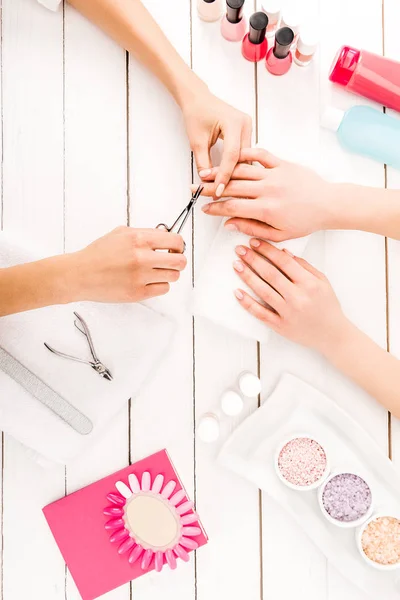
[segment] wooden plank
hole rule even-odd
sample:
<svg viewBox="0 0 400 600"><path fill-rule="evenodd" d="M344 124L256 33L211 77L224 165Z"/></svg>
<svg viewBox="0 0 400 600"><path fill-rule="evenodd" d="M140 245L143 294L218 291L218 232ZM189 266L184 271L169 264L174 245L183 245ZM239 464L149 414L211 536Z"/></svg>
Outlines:
<svg viewBox="0 0 400 600"><path fill-rule="evenodd" d="M208 445L197 439L196 451L197 506L210 535L210 545L198 553L197 568L197 587L199 600L219 598L259 600L261 592L259 509L259 494L256 488L215 464L215 458L220 444ZM243 370L258 371L256 343L240 337L226 329L215 325L202 318L195 318L196 394L196 424L205 412L218 411L220 396L224 390L235 385L239 375ZM241 55L241 44L225 41L221 36L219 23L205 23L198 18L196 4L192 1L192 53L194 70L207 84L212 92L234 106L255 117L255 74L254 65L245 61ZM206 255L220 223L220 219L210 217L198 211L195 224L195 277L199 275ZM221 443L238 423L257 406L257 400L247 400L244 413L239 419L221 418L221 428L224 433ZM253 2L248 2L245 6L248 17L253 10ZM216 151L214 163L219 164L219 153Z"/></svg>
<svg viewBox="0 0 400 600"><path fill-rule="evenodd" d="M396 240L388 240L388 288L389 294L388 303L389 325L389 334L388 339L390 352L400 359L400 242ZM400 17L400 5L394 0L384 0L384 47L385 55L396 60L400 61L400 40L398 35L395 30ZM392 416L391 423L391 452L393 460L400 461L400 424L399 420ZM392 168L387 168L387 188L394 189L400 190L400 172ZM400 118L397 112L388 110L387 113L396 118Z"/></svg>
<svg viewBox="0 0 400 600"><path fill-rule="evenodd" d="M130 196L131 200L130 215L131 225L135 227L154 227L160 222L172 223L189 199L191 167L189 147L178 107L156 79L132 58L129 65L129 116ZM133 402L131 414L131 445L132 461L166 447L189 493L194 493L193 441L193 364L192 319L186 307L191 288L191 226L188 222L184 231L187 248L188 267L168 295L148 303L155 308L173 315L177 322L176 336L160 368L141 395ZM193 557L189 564L181 563L175 573L165 568L161 574L153 573L132 583L133 596L145 600L151 600L162 595L165 600L189 600L195 598L195 562ZM170 3L146 0L145 4L170 40L186 61L190 61L190 14L188 0L177 0L172 11Z"/></svg>
<svg viewBox="0 0 400 600"><path fill-rule="evenodd" d="M331 87L327 80L328 68L340 44L347 43L377 51L381 50L380 1L374 0L366 4L360 1L349 3L342 1L338 3L319 2L307 3L310 15L319 20L321 43L319 55L307 71L294 65L290 73L281 79L269 77L259 66L259 138L268 140L269 148L286 157L312 166L331 179L378 186L383 186L383 166L347 154L340 148L333 133L319 131L319 115L328 103L345 109L360 101L344 92ZM323 269L331 281L346 313L364 330L384 347L386 339L385 304L385 260L383 240L368 234L352 232L329 232L324 235L315 235L306 254L310 262ZM286 518L266 502L263 513L264 535L264 596L290 597L299 594L299 590L316 600L340 598L363 598L356 589L325 564L324 558ZM324 391L355 417L385 448L387 443L386 414L374 401L326 364L318 356L274 336L274 340L262 351L263 390L271 389L283 369L293 373ZM291 578L285 577L287 563L294 565L294 574ZM363 14L363 25L358 27L360 10Z"/></svg>
<svg viewBox="0 0 400 600"><path fill-rule="evenodd" d="M67 252L79 249L117 226L127 223L127 146L126 53L71 7L67 5L65 9L65 247ZM129 464L129 414L127 397L126 407L110 425L109 430L77 461L67 469L66 492L70 493ZM105 596L111 600L127 600L130 596L130 587L128 583ZM68 574L66 596L69 600L81 598L72 579Z"/></svg>
<svg viewBox="0 0 400 600"><path fill-rule="evenodd" d="M4 203L3 226L10 234L15 232L29 244L42 246L44 239L48 253L61 252L63 247L63 148L62 13L54 14L27 0L4 0L2 4L3 36L3 93ZM16 441L6 436L4 448L3 531L4 550L3 557L3 593L5 598L49 598L60 600L64 598L64 565L60 554L55 551L54 542L41 513L42 506L64 493L64 469L60 467L43 471ZM21 578L21 564L24 574Z"/></svg>

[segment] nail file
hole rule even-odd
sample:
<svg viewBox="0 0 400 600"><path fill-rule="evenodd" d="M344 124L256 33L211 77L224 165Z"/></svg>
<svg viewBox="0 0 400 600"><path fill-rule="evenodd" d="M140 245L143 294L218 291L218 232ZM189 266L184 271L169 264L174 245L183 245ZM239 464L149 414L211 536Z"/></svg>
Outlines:
<svg viewBox="0 0 400 600"><path fill-rule="evenodd" d="M83 435L89 434L93 428L93 424L88 417L83 414L57 393L0 346L0 369L15 381L29 393L71 427L77 432Z"/></svg>

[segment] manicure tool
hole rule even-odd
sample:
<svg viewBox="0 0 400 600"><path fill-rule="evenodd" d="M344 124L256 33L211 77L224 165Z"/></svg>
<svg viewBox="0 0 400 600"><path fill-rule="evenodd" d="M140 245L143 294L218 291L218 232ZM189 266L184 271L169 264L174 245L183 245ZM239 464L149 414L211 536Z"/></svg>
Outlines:
<svg viewBox="0 0 400 600"><path fill-rule="evenodd" d="M163 229L168 232L172 232L180 234L190 215L196 203L204 188L201 184L192 196L190 201L177 218L172 225L173 226L168 227L165 223L159 223L156 227L156 229ZM175 231L176 226L177 230Z"/></svg>
<svg viewBox="0 0 400 600"><path fill-rule="evenodd" d="M83 414L46 384L10 354L0 346L0 369L35 398L60 418L77 432L83 435L89 434L93 430L93 425L90 419Z"/></svg>
<svg viewBox="0 0 400 600"><path fill-rule="evenodd" d="M74 322L75 327L86 337L92 355L93 361L79 358L57 351L46 343L43 343L47 349L58 356L78 362L84 363L89 365L102 377L110 381L113 380L113 377L108 369L99 359L96 353L91 335L88 327L84 319L76 312L74 312L76 319Z"/></svg>

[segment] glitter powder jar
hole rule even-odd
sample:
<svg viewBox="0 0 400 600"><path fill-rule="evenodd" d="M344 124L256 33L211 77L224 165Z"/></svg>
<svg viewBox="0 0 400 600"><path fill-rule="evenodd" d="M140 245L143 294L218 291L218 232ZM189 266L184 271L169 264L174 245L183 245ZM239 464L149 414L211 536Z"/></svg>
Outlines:
<svg viewBox="0 0 400 600"><path fill-rule="evenodd" d="M373 508L372 503L372 495L370 487L363 477L352 472L338 472L331 475L325 482L319 491L318 498L320 507L323 514L329 521L337 526L344 528L356 527L362 524L370 517Z"/></svg>
<svg viewBox="0 0 400 600"><path fill-rule="evenodd" d="M288 487L300 491L307 491L315 489L321 485L328 475L329 471L327 457L323 446L312 436L302 434L292 436L279 446L275 458L275 470L280 480Z"/></svg>
<svg viewBox="0 0 400 600"><path fill-rule="evenodd" d="M400 568L400 518L386 514L382 514L371 517L359 530L356 535L357 546L363 559L371 566L377 569L384 571L396 570Z"/></svg>

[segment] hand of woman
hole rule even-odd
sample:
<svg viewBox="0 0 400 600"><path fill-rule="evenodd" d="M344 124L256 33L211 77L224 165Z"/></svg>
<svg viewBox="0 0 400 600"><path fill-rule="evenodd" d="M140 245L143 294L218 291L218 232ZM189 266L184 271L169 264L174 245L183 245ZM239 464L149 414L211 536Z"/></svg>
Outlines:
<svg viewBox="0 0 400 600"><path fill-rule="evenodd" d="M279 159L263 149L242 149L240 156L240 162L233 171L232 178L222 195L231 199L204 205L202 210L210 215L233 217L227 221L225 226L229 229L238 230L251 236L255 236L277 242L306 235L314 231L333 227L333 213L336 200L333 185L325 181L310 169ZM214 169L206 178L209 182L204 184L203 196L213 196L214 185L211 181L218 176L218 169ZM258 162L258 165L244 164L245 161Z"/></svg>
<svg viewBox="0 0 400 600"><path fill-rule="evenodd" d="M293 341L315 349L325 354L329 353L330 349L345 337L350 325L343 313L338 300L327 278L303 259L295 257L285 250L280 250L267 242L256 239L250 239L250 247L239 246L235 249L239 259L232 265L239 276L268 307L263 305L242 289L235 290L235 295L242 307L277 332Z"/></svg>
<svg viewBox="0 0 400 600"><path fill-rule="evenodd" d="M74 299L104 302L135 302L155 296L165 295L169 290L171 282L176 282L186 265L186 258L182 253L184 249L184 243L181 236L158 229L135 229L127 227L119 227L95 241L84 249L71 255L70 271L77 289ZM169 250L172 252L160 252L156 250Z"/></svg>
<svg viewBox="0 0 400 600"><path fill-rule="evenodd" d="M230 180L233 171L239 160L241 149L251 146L252 122L250 117L206 91L204 94L199 94L187 104L183 106L183 113L188 136L195 158L199 175L202 179L211 173L212 165L210 154L210 150L219 138L224 139L222 159L218 171L214 173L213 183L208 186L209 194L219 197L223 194L225 188Z"/></svg>

